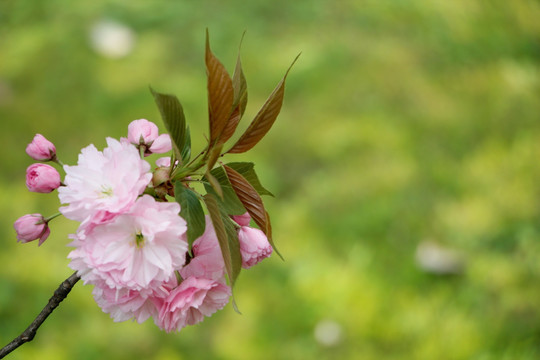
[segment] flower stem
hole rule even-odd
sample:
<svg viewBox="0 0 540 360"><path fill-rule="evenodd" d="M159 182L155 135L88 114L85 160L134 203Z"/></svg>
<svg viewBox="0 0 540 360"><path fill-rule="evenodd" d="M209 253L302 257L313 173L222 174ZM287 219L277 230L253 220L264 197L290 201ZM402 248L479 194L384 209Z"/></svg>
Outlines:
<svg viewBox="0 0 540 360"><path fill-rule="evenodd" d="M59 212L57 213L56 213L44 219L44 222L47 223L53 219L57 217L63 215Z"/></svg>
<svg viewBox="0 0 540 360"><path fill-rule="evenodd" d="M61 166L63 170L64 163L56 156L51 160Z"/></svg>
<svg viewBox="0 0 540 360"><path fill-rule="evenodd" d="M146 151L146 149L145 145L139 145L139 151L141 159L144 159L144 155Z"/></svg>

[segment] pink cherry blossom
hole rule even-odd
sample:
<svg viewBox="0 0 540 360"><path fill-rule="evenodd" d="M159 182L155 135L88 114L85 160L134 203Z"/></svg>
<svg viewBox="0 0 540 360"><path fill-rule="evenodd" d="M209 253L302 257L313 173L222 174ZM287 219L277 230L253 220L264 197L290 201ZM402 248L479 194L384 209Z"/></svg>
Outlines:
<svg viewBox="0 0 540 360"><path fill-rule="evenodd" d="M49 237L50 230L44 218L41 214L28 214L21 217L15 221L14 226L17 236L17 242L25 243L39 239L38 247Z"/></svg>
<svg viewBox="0 0 540 360"><path fill-rule="evenodd" d="M154 123L149 121L145 119L139 119L131 122L128 126L128 141L135 145L145 144L149 144L153 142L158 136L158 127Z"/></svg>
<svg viewBox="0 0 540 360"><path fill-rule="evenodd" d="M251 217L248 212L243 213L245 214L240 215L232 216L232 218L238 225L243 226L249 226L251 219Z"/></svg>
<svg viewBox="0 0 540 360"><path fill-rule="evenodd" d="M218 280L223 278L225 271L224 261L215 231L209 216L206 216L206 229L202 236L195 240L192 246L193 259L179 271L183 278L195 277Z"/></svg>
<svg viewBox="0 0 540 360"><path fill-rule="evenodd" d="M169 134L161 134L152 142L149 148L149 152L152 153L164 153L168 152L172 150L172 143Z"/></svg>
<svg viewBox="0 0 540 360"><path fill-rule="evenodd" d="M158 158L155 162L157 167L165 167L167 168L171 166L171 157L169 156L165 156L167 157L162 157Z"/></svg>
<svg viewBox="0 0 540 360"><path fill-rule="evenodd" d="M265 258L270 256L272 252L272 248L265 234L261 230L245 226L242 226L238 231L238 235L242 260L242 267L247 269L258 263Z"/></svg>
<svg viewBox="0 0 540 360"><path fill-rule="evenodd" d="M68 205L60 208L63 215L70 219L82 222L84 226L103 223L110 221L117 215L127 211L146 187L151 179L150 166L146 161L141 160L137 149L126 141L121 142L111 138L107 138L108 147L101 152L96 149L94 145L90 145L82 150L76 166L64 166L66 174L65 181L66 186L59 188L59 198L62 203Z"/></svg>
<svg viewBox="0 0 540 360"><path fill-rule="evenodd" d="M133 319L140 323L142 323L150 317L158 318L159 309L171 290L179 284L174 276L169 282L163 284L157 291L145 290L138 291L125 288L116 289L109 287L103 282L97 283L92 292L92 293L97 304L99 305L103 312L108 313L115 322L119 322Z"/></svg>
<svg viewBox="0 0 540 360"><path fill-rule="evenodd" d="M60 175L56 169L51 166L46 164L39 164L33 164L28 167L26 171L26 185L29 190L33 192L44 193L49 193L56 189L60 186L61 182Z"/></svg>
<svg viewBox="0 0 540 360"><path fill-rule="evenodd" d="M180 206L176 203L158 202L148 195L144 195L138 199L129 211L119 215L110 222L96 225L82 237L74 234L75 241L70 244L76 248L68 256L71 260L70 267L78 272L84 282L95 284L103 282L109 287L117 289L143 290L155 290L175 276L174 272L182 267L185 262L185 255L188 247L186 237L187 226L185 220L179 216Z"/></svg>
<svg viewBox="0 0 540 360"><path fill-rule="evenodd" d="M36 134L33 139L31 143L26 146L26 152L32 159L40 161L45 161L52 160L56 155L56 149L53 143L48 140L41 134Z"/></svg>
<svg viewBox="0 0 540 360"><path fill-rule="evenodd" d="M157 126L153 123L145 119L139 119L131 122L128 126L128 141L138 147L143 146L145 157L154 153L164 153L172 150L172 146L171 137L167 134L163 134L159 135Z"/></svg>
<svg viewBox="0 0 540 360"><path fill-rule="evenodd" d="M162 329L168 332L175 331L180 331L183 327L201 322L205 316L210 316L218 310L222 309L228 302L231 295L231 289L224 283L207 279L192 277L188 277L177 287L173 289L161 305L159 312L159 317L154 319L157 325Z"/></svg>

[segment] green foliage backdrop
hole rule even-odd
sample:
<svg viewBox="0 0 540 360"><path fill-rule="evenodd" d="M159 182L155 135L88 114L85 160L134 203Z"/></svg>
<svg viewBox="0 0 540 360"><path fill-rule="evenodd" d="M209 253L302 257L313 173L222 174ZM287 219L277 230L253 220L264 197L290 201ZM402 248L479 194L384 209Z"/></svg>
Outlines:
<svg viewBox="0 0 540 360"><path fill-rule="evenodd" d="M299 51L304 52L288 77L284 107L271 133L252 151L261 180L277 197L266 202L273 221L275 240L286 262L275 256L238 277L236 299L243 315L236 314L230 306L202 323L176 334L165 334L152 324L115 323L94 304L90 288L79 284L40 330L35 340L9 356L13 359L474 359L539 359L540 351L540 4L534 0L464 1L376 0L218 1L131 1L3 0L0 4L0 142L3 150L0 159L0 343L7 343L27 326L62 280L69 276L67 235L76 225L64 219L52 223L52 235L43 246L16 244L12 223L19 216L31 212L55 213L57 197L27 193L23 176L30 161L23 149L37 131L54 142L64 163L74 163L79 149L91 143L102 149L106 136L125 136L129 121L140 118L161 122L148 86L177 95L183 104L196 149L202 147L207 124L204 59L205 27L210 29L213 51L232 72L242 31L247 30L241 52L250 95L246 118L252 117ZM134 49L122 58L108 58L92 49L89 33L95 24L108 19L128 26L135 36ZM426 272L416 263L417 246L428 241L457 252L465 266L460 274L442 276Z"/></svg>

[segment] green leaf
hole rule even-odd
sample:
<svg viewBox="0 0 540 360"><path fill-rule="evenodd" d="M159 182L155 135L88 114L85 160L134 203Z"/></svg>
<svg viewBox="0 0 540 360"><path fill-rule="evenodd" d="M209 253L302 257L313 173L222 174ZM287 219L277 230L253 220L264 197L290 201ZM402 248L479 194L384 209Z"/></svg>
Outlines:
<svg viewBox="0 0 540 360"><path fill-rule="evenodd" d="M219 182L211 173L212 172L207 171L205 175L205 177L213 190L219 197L219 198L223 200L224 196L222 188Z"/></svg>
<svg viewBox="0 0 540 360"><path fill-rule="evenodd" d="M181 151L181 156L182 164L187 164L189 161L191 157L191 142L190 129L188 125L186 128L185 136L185 140L183 149Z"/></svg>
<svg viewBox="0 0 540 360"><path fill-rule="evenodd" d="M194 240L195 240L203 234L205 230L205 216L199 197L196 192L186 186L180 181L175 181L175 198L181 207L180 215L187 223L187 236L190 249Z"/></svg>
<svg viewBox="0 0 540 360"><path fill-rule="evenodd" d="M272 193L262 186L256 173L254 169L254 163L250 162L231 162L226 164L228 166L240 173L257 191L261 195L268 195L274 197Z"/></svg>
<svg viewBox="0 0 540 360"><path fill-rule="evenodd" d="M236 231L229 218L219 207L217 200L212 194L205 194L204 200L214 227L218 240L224 261L226 270L232 288L240 272L242 263ZM230 229L232 224L233 230Z"/></svg>
<svg viewBox="0 0 540 360"><path fill-rule="evenodd" d="M174 152L177 159L182 159L180 151L184 149L186 145L186 125L185 118L182 106L177 98L173 95L159 93L155 91L150 86L150 90L153 95L166 128L171 138Z"/></svg>
<svg viewBox="0 0 540 360"><path fill-rule="evenodd" d="M229 119L232 111L234 93L232 81L223 64L215 57L210 48L208 32L207 30L206 39L206 47L205 60L208 80L207 81L209 115L210 137L210 147L212 147L215 141L219 138Z"/></svg>
<svg viewBox="0 0 540 360"><path fill-rule="evenodd" d="M264 207L263 201L258 193L242 175L230 167L226 165L223 167L236 194L253 220L266 235L270 243L278 255L282 258L273 241L272 236L272 230L269 216Z"/></svg>
<svg viewBox="0 0 540 360"><path fill-rule="evenodd" d="M232 288L242 268L242 259L241 255L237 229L234 223L227 213L220 206L220 213L227 235L228 243L231 257L231 261L234 281L231 282L231 288ZM232 300L232 304L235 311L240 314L240 312L236 303L235 298L233 292Z"/></svg>
<svg viewBox="0 0 540 360"><path fill-rule="evenodd" d="M211 175L215 178L220 185L223 194L222 198L218 195L210 184L206 177L203 178L205 188L207 192L212 194L216 197L219 204L222 209L231 215L243 215L246 211L244 207L236 195L233 189L231 184L228 179L226 174L222 167L217 167L211 171Z"/></svg>
<svg viewBox="0 0 540 360"><path fill-rule="evenodd" d="M209 156L207 162L207 168L210 172L216 163L220 155L221 151L223 147L223 144L217 144L216 146L212 148L209 152Z"/></svg>
<svg viewBox="0 0 540 360"><path fill-rule="evenodd" d="M229 247L231 251L231 257L233 260L233 268L237 272L239 272L241 267L242 261L239 242L237 229L234 223L228 214L220 207L220 214L227 234L229 243Z"/></svg>
<svg viewBox="0 0 540 360"><path fill-rule="evenodd" d="M229 153L242 153L247 151L254 147L266 134L270 129L278 116L282 106L284 94L284 90L286 78L290 70L298 58L299 54L293 62L280 82L266 101L242 136L238 140L228 152Z"/></svg>

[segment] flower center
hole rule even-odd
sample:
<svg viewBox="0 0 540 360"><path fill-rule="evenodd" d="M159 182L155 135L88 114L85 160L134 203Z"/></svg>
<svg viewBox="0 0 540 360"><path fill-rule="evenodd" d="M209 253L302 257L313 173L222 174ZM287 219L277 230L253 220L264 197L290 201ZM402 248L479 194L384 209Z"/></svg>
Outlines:
<svg viewBox="0 0 540 360"><path fill-rule="evenodd" d="M137 233L135 237L135 243L137 248L141 248L144 244L144 237L141 233Z"/></svg>
<svg viewBox="0 0 540 360"><path fill-rule="evenodd" d="M112 187L108 186L102 185L101 189L101 193L102 197L109 197L113 195L113 191Z"/></svg>

